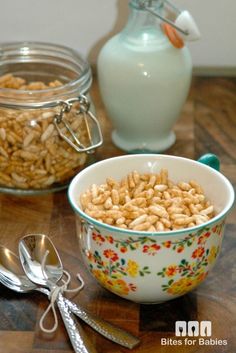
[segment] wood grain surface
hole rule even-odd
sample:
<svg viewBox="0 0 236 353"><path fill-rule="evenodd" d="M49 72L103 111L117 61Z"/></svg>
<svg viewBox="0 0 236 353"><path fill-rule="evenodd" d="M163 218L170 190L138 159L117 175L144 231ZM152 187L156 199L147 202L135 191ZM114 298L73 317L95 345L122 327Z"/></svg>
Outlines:
<svg viewBox="0 0 236 353"><path fill-rule="evenodd" d="M67 200L66 191L40 196L23 197L0 194L0 243L16 251L19 238L30 232L48 234L58 249L65 267L73 276L73 285L78 285L75 276L79 271L85 280L85 289L73 299L94 313L140 337L141 345L131 351L135 353L236 353L236 345L236 213L234 209L228 218L222 251L215 267L204 283L191 293L168 303L159 305L140 305L115 296L97 284L85 268L80 257L76 236L74 214ZM175 145L165 153L196 159L206 152L216 153L220 158L222 171L236 187L236 80L221 78L194 78L189 97L183 109L181 117L175 127L177 138ZM43 334L38 327L39 319L48 304L47 299L39 293L25 294L17 294L0 285L0 353L69 353L73 352L64 327L61 321L55 334ZM228 342L227 346L161 346L161 338L175 338L174 325L177 320L211 320L213 329L212 338L224 339ZM92 93L105 137L105 142L96 155L97 160L124 154L111 143L111 125L104 110L95 80ZM107 340L83 323L84 328L97 348L98 353L125 353L130 351Z"/></svg>

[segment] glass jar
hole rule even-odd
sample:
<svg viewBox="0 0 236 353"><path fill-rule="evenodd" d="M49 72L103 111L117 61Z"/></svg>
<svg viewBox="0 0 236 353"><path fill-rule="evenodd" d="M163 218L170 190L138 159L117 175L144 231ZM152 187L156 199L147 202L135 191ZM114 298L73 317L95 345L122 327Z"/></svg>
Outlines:
<svg viewBox="0 0 236 353"><path fill-rule="evenodd" d="M161 152L170 147L175 141L175 135L173 131L173 127L180 114L182 108L188 94L192 75L192 64L189 49L185 46L181 49L174 47L162 29L162 23L158 17L146 10L145 6L149 6L155 12L165 17L164 0L131 0L129 4L130 8L130 15L127 23L123 30L108 41L101 50L98 59L98 76L101 95L105 106L114 128L112 135L113 142L120 148L129 152Z"/></svg>
<svg viewBox="0 0 236 353"><path fill-rule="evenodd" d="M32 194L58 190L67 186L70 179L87 164L89 154L102 144L102 137L99 123L90 109L90 102L89 91L92 81L92 76L89 64L75 51L66 47L48 43L25 42L21 43L7 43L0 46L0 191L5 192L24 194Z"/></svg>

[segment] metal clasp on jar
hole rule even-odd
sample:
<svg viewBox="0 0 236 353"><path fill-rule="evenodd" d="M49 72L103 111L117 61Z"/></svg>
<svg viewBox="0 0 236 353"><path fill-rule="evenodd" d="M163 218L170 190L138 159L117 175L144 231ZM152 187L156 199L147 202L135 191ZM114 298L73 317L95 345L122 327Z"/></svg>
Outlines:
<svg viewBox="0 0 236 353"><path fill-rule="evenodd" d="M88 99L85 95L80 95L79 97L70 99L64 101L60 101L61 109L59 113L55 115L54 119L54 123L59 135L63 139L72 147L78 152L92 152L103 143L103 139L99 123L97 119L91 111L90 108L90 103ZM85 126L89 143L88 146L81 142L75 131L74 131L69 123L66 119L66 113L69 113L74 103L79 103L79 110L75 113L79 116L81 116L84 121ZM62 124L66 129L69 134L69 136L66 135L61 127Z"/></svg>

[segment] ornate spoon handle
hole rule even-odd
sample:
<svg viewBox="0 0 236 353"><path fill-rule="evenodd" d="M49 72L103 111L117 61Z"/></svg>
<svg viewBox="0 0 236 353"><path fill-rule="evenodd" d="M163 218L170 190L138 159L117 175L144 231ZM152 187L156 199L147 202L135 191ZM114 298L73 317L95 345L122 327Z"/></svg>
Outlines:
<svg viewBox="0 0 236 353"><path fill-rule="evenodd" d="M69 336L70 340L75 352L78 353L97 353L97 352L92 343L88 338L80 324L76 321L74 319L70 309L69 308L64 297L60 294L59 293L57 300L57 304Z"/></svg>
<svg viewBox="0 0 236 353"><path fill-rule="evenodd" d="M106 321L86 311L85 309L65 298L64 299L65 303L68 307L70 311L76 315L98 332L102 335L114 342L119 344L130 349L134 348L136 346L140 343L140 340L136 337L132 335L124 330L118 327L113 325Z"/></svg>

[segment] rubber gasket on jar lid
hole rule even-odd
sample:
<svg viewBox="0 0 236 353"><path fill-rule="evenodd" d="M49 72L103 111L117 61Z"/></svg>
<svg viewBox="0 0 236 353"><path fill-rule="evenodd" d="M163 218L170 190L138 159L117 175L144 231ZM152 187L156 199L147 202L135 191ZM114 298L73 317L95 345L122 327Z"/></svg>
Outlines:
<svg viewBox="0 0 236 353"><path fill-rule="evenodd" d="M179 36L177 32L170 24L166 23L165 23L161 25L164 32L169 39L172 44L174 47L179 49L183 48L185 44L184 43L183 39Z"/></svg>

